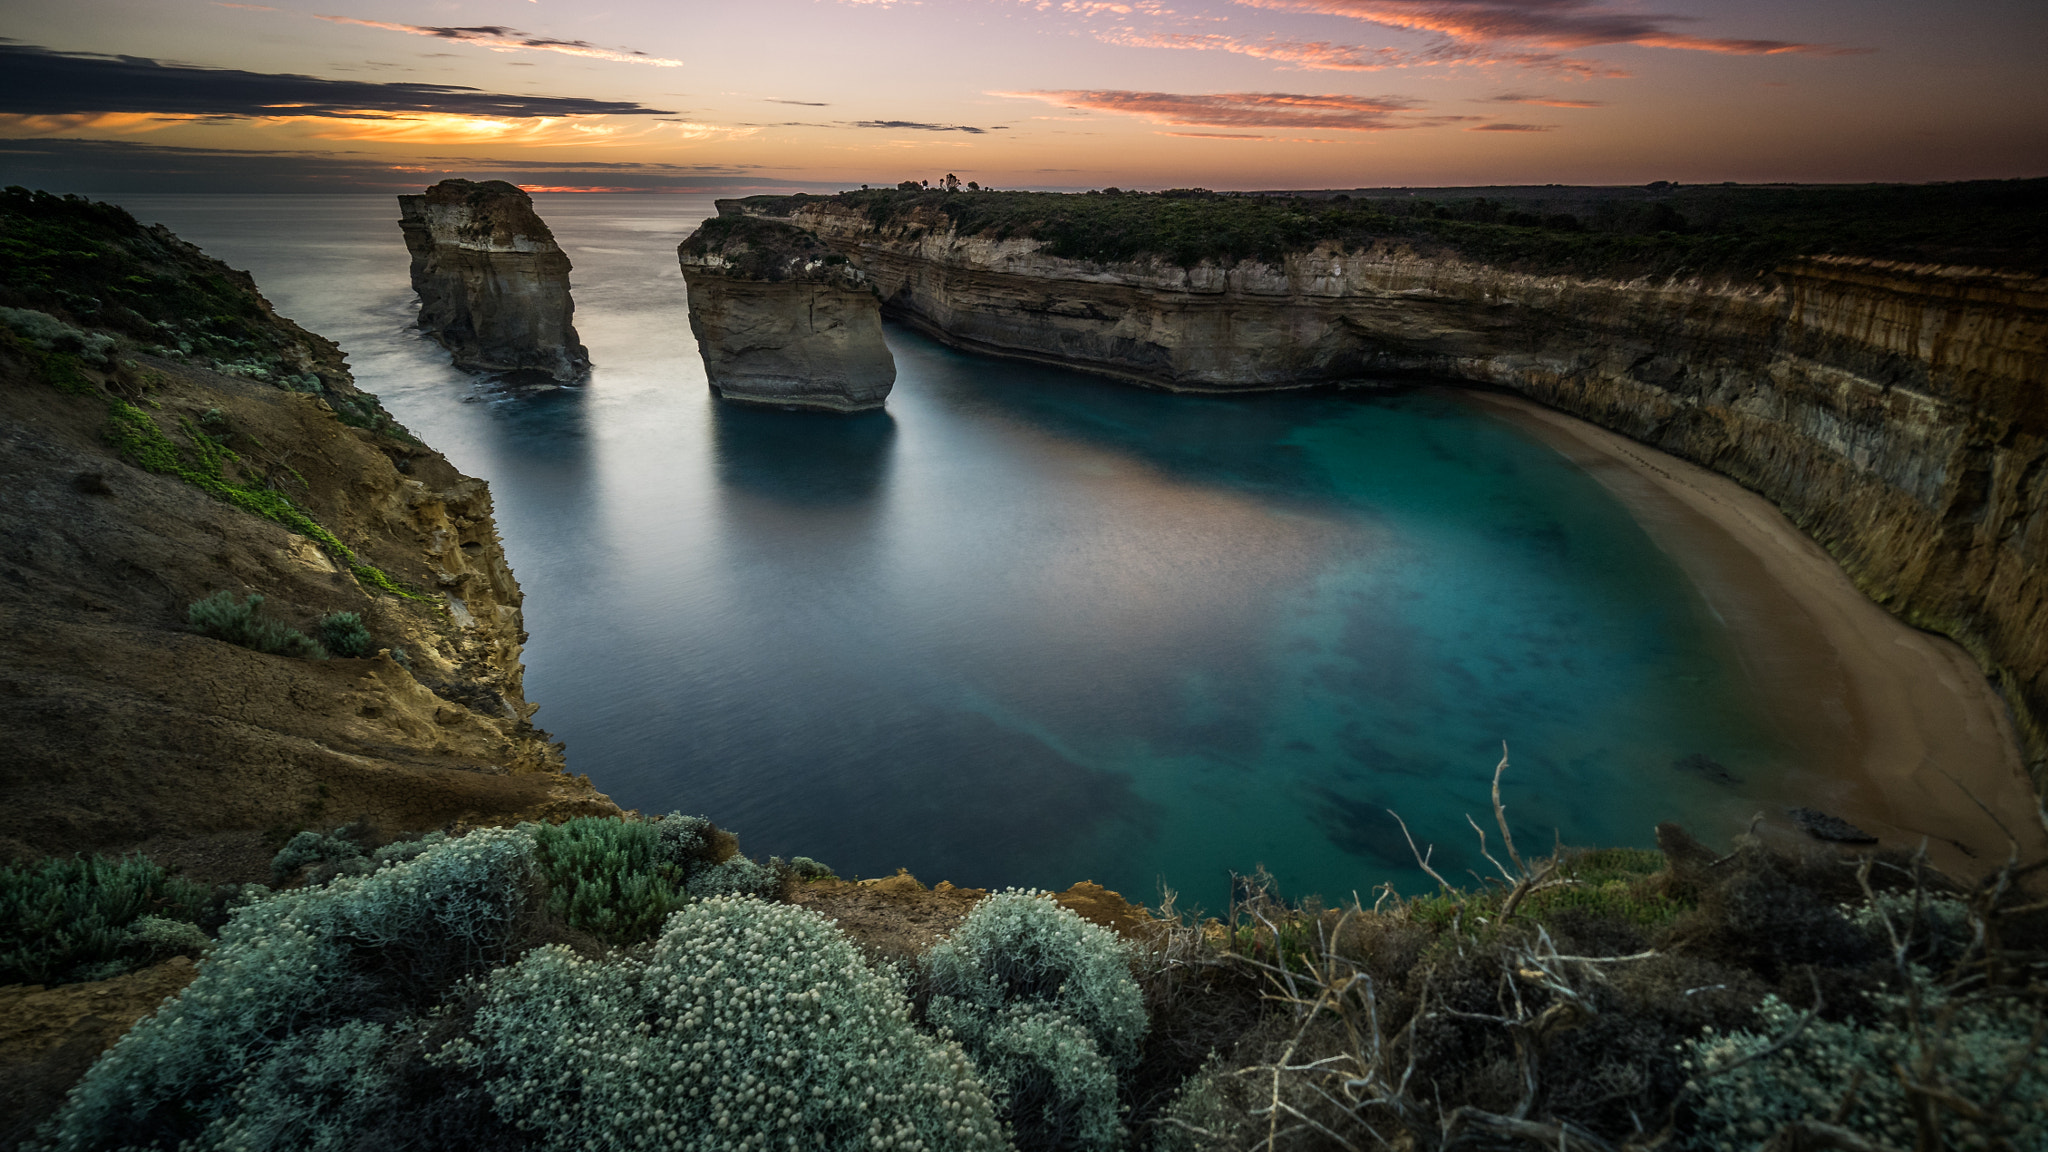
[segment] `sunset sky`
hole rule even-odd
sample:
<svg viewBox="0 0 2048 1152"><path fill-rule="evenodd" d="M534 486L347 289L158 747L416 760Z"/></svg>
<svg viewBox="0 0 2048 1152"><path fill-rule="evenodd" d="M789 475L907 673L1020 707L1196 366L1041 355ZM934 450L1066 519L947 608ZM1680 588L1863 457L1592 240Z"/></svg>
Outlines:
<svg viewBox="0 0 2048 1152"><path fill-rule="evenodd" d="M2048 175L2048 5L2036 0L990 0L273 0L0 0L0 181L68 191L396 191L452 174L510 179L529 188L728 192L831 188L957 174L995 187L1301 188L1468 184L1937 180Z"/></svg>

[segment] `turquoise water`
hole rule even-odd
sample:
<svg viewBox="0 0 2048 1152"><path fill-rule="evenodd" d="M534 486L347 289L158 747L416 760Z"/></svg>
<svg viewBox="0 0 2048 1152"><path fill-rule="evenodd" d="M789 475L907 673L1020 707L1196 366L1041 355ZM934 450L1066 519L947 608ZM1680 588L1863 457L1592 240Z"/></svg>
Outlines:
<svg viewBox="0 0 2048 1152"><path fill-rule="evenodd" d="M373 197L124 197L121 201L254 274L282 312L343 343L361 383L464 470L491 480L507 552L528 594L527 691L579 770L627 807L702 812L738 831L750 853L809 854L853 875L909 868L930 883L1063 886L1085 877L1150 900L1163 880L1212 910L1225 901L1229 873L1265 864L1291 894L1368 895L1377 882L1423 888L1391 807L1454 875L1483 867L1463 814L1486 818L1489 775L1505 739L1514 753L1504 792L1522 845L1648 843L1659 819L1722 826L1742 797L1673 763L1703 753L1754 780L1785 762L1726 632L1677 567L1599 484L1548 447L1448 390L1183 397L953 352L898 327L887 332L900 374L886 413L849 417L725 406L707 395L672 250L710 206L689 197L543 197L540 206L576 265L577 323L598 367L587 387L508 397L479 386L407 327L412 306L394 205Z"/></svg>

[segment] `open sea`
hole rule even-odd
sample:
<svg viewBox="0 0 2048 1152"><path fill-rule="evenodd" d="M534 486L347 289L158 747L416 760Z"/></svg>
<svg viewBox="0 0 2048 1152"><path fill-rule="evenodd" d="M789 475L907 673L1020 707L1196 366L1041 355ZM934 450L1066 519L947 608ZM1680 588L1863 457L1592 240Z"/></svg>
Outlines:
<svg viewBox="0 0 2048 1152"><path fill-rule="evenodd" d="M540 196L536 203L575 265L576 323L597 367L586 386L513 396L483 387L417 331L395 201L382 196L106 196L249 272L282 313L343 345L359 383L462 470L490 481L507 554L526 592L528 695L579 771L629 809L701 813L738 832L749 854L810 855L853 877L910 869L928 884L1057 887L1088 878L1150 903L1170 884L1187 904L1220 910L1233 873L1268 867L1287 895L1347 899L1389 881L1410 894L1426 888L1391 808L1455 880L1486 869L1464 815L1492 829L1486 792L1504 740L1514 756L1503 790L1520 844L1650 844L1655 823L1674 818L1725 838L1794 755L1746 673L1734 635L1619 501L1555 450L1448 389L1292 392L1236 397L1169 395L1073 373L957 353L895 325L887 333L900 373L886 412L853 417L744 408L713 399L691 334L674 246L713 210L708 197ZM1746 782L1729 786L1677 765L1703 755Z"/></svg>

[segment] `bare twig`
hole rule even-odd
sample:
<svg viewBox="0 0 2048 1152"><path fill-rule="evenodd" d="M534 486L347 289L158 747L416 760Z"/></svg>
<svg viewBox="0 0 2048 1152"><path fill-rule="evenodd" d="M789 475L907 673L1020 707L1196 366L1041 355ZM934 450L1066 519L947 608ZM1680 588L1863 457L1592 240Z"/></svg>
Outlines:
<svg viewBox="0 0 2048 1152"><path fill-rule="evenodd" d="M1449 890L1454 887L1430 866L1429 857L1433 855L1433 843L1430 847L1428 856L1417 848L1415 842L1405 823L1399 815L1391 809L1387 809L1389 815L1394 817L1400 826L1409 845L1417 860L1419 867L1427 874L1437 881L1443 890Z"/></svg>

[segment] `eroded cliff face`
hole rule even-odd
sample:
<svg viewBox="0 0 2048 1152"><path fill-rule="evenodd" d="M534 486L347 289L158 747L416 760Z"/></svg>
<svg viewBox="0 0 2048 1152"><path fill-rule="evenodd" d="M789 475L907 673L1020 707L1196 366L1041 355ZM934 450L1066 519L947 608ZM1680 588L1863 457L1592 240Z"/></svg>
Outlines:
<svg viewBox="0 0 2048 1152"><path fill-rule="evenodd" d="M457 366L482 371L540 371L560 381L578 380L590 370L589 357L575 330L569 280L571 265L524 191L504 181L444 180L421 194L400 196L401 226L411 258L411 280L420 298L419 325L449 349Z"/></svg>
<svg viewBox="0 0 2048 1152"><path fill-rule="evenodd" d="M874 278L892 315L962 348L1077 367L1161 388L1207 390L1385 383L1405 377L1449 377L1504 387L1714 469L1769 497L1836 557L1862 588L1905 621L1955 637L1999 680L2014 710L2038 786L2048 784L2048 287L2038 276L1843 258L1805 258L1749 283L1687 279L1620 281L1521 274L1395 243L1344 252L1322 247L1270 265L1091 264L1046 256L1037 241L954 236L942 218L911 215L875 230L861 213L822 201L796 205L788 221L818 234Z"/></svg>
<svg viewBox="0 0 2048 1152"><path fill-rule="evenodd" d="M773 221L726 217L712 219L679 246L678 254L687 289L690 324L702 353L711 387L726 399L848 412L881 407L894 384L895 365L883 339L879 298L870 280L808 233Z"/></svg>
<svg viewBox="0 0 2048 1152"><path fill-rule="evenodd" d="M617 811L588 781L564 775L562 749L530 722L536 709L523 695L521 592L499 545L488 488L406 433L348 379L338 353L322 363L319 394L184 362L121 339L97 364L61 350L67 325L72 345L116 337L47 300L54 312L0 316L0 523L0 731L7 732L7 771L0 773L0 858L141 849L202 879L261 879L282 835L367 817L390 833ZM200 635L185 622L189 604L218 591L265 596L264 614L305 632L327 613L358 612L376 641L367 658L313 660L266 654ZM226 271L193 250L163 248L139 231L96 240L109 249L130 243L205 277ZM307 518L296 531L248 506L275 496ZM306 335L252 298L246 306L289 345Z"/></svg>

